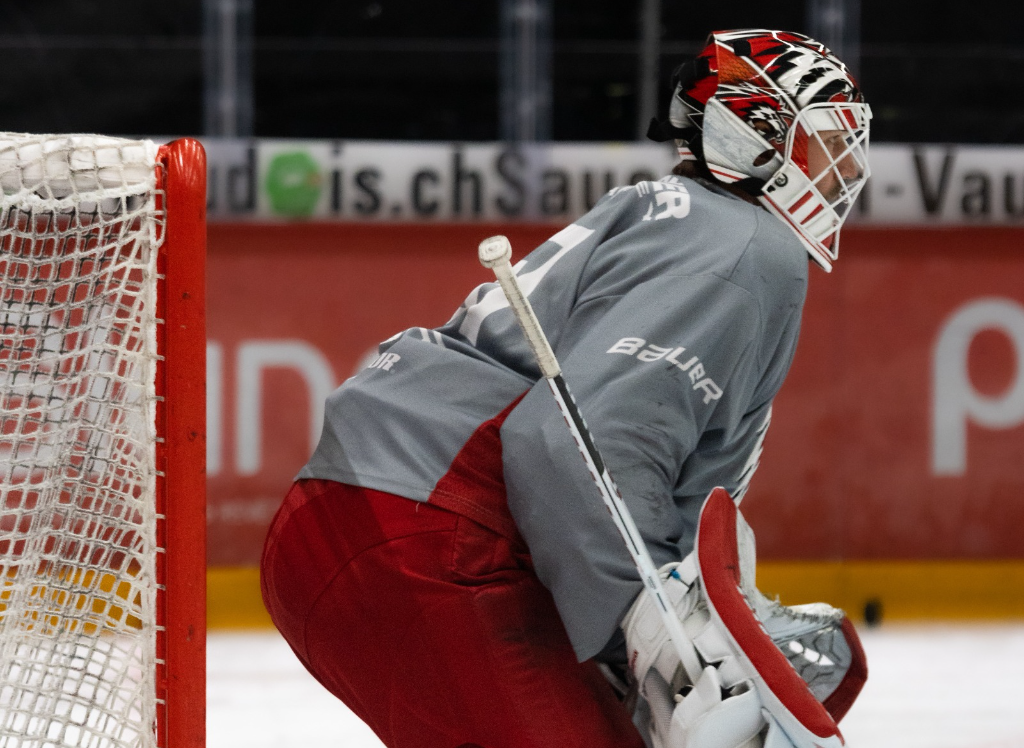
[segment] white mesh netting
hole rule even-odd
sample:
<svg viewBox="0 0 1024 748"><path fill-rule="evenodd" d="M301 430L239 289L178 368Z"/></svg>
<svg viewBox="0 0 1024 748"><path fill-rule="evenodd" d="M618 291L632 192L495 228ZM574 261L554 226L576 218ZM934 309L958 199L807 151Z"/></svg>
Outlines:
<svg viewBox="0 0 1024 748"><path fill-rule="evenodd" d="M0 748L79 746L93 748L155 745L156 589L156 532L155 483L156 251L164 226L156 201L155 144L91 136L31 136L0 133L0 514Z"/></svg>

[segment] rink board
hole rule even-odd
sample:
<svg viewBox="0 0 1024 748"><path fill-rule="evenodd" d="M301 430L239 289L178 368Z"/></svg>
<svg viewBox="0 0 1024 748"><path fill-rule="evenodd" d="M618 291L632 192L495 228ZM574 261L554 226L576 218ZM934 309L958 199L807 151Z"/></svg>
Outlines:
<svg viewBox="0 0 1024 748"><path fill-rule="evenodd" d="M1005 227L947 228L850 228L844 234L840 262L830 276L813 267L800 345L789 379L778 397L761 464L742 507L757 534L764 579L778 579L778 591L841 590L839 570L860 570L851 577L902 580L887 597L905 598L926 579L952 574L960 581L989 591L968 605L989 615L1020 615L1024 541L1024 228ZM211 224L209 234L209 465L211 606L217 606L217 575L255 566L269 519L319 433L319 405L325 393L366 364L379 341L408 326L440 326L487 273L474 259L478 240L498 231L509 235L520 256L560 227L551 225L301 223L289 225ZM850 599L861 606L871 593L855 586ZM906 602L908 616L929 612ZM898 616L902 606L894 601L885 608Z"/></svg>

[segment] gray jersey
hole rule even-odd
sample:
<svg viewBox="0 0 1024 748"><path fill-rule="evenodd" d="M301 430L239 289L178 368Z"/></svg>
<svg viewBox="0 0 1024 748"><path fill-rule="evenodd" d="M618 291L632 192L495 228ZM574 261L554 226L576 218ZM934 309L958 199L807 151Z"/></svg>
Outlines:
<svg viewBox="0 0 1024 748"><path fill-rule="evenodd" d="M794 355L807 281L807 254L790 230L764 210L709 184L678 176L609 191L590 212L549 239L516 265L516 274L530 300L606 462L658 566L690 551L700 505L711 488L721 485L740 499L756 466L772 403ZM488 515L473 512L480 484L499 490L530 550L537 573L553 595L578 656L583 660L600 652L641 587L636 570L592 481L499 287L490 282L474 290L446 326L406 330L381 345L379 358L328 397L323 439L299 477L330 479L442 504L488 524ZM470 443L493 444L491 459L466 447ZM496 424L494 443L477 439L489 424ZM466 462L458 480L451 480L452 465Z"/></svg>

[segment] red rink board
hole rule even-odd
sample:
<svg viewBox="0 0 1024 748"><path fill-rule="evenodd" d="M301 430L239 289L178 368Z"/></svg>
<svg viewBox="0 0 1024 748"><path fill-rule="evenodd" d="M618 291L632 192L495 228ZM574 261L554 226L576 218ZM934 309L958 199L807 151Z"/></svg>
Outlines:
<svg viewBox="0 0 1024 748"><path fill-rule="evenodd" d="M1024 333L1014 338L1017 322L1024 319L1024 228L974 228L938 230L846 229L839 263L831 276L813 266L803 332L793 369L778 399L760 467L743 507L757 534L761 559L899 559L1024 558L1024 411L1018 416L1017 387L1023 387ZM409 326L443 324L474 286L491 278L475 259L478 240L495 233L507 233L520 256L561 226L299 224L267 226L214 224L209 227L208 335L223 365L212 368L211 454L209 482L210 562L216 565L255 565L269 517L310 450L311 382L329 369L334 385L349 377L374 344ZM951 318L986 301L996 301L1002 315L990 329L978 328L962 346L967 356L943 362L947 372L967 369L959 387L936 388L935 352ZM932 422L937 411L955 415L963 433L963 472L950 472L956 439L938 438ZM968 412L986 398L1003 423L994 427ZM944 443L944 473L933 466L936 439Z"/></svg>

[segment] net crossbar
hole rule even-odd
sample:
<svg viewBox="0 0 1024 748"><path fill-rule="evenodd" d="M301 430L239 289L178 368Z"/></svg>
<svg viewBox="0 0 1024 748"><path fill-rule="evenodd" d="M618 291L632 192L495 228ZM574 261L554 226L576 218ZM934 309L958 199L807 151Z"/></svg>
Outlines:
<svg viewBox="0 0 1024 748"><path fill-rule="evenodd" d="M35 136L0 134L0 527L0 748L67 746L98 748L147 748L157 745L157 598L158 518L154 497L156 486L157 253L165 228L155 143L93 136Z"/></svg>

